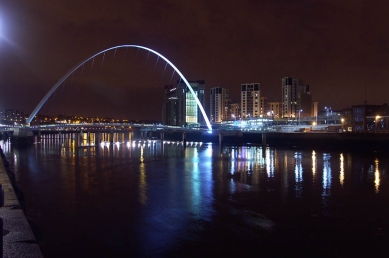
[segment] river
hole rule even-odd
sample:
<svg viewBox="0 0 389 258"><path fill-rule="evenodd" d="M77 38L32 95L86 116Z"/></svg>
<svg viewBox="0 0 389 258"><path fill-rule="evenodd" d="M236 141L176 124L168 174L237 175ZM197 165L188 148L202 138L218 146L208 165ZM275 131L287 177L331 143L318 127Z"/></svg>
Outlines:
<svg viewBox="0 0 389 258"><path fill-rule="evenodd" d="M46 136L30 147L18 148L2 141L1 146L10 164L10 171L14 174L16 184L25 194L25 214L42 232L43 237L39 240L44 257L141 257L214 256L218 255L235 256L291 256L340 257L355 255L384 256L388 240L389 204L389 164L388 153L359 151L327 151L316 149L291 149L254 146L221 146L209 143L189 142L185 148L181 142L140 141L136 140L112 144L104 143L96 149L88 147L74 148L70 139L54 139Z"/></svg>

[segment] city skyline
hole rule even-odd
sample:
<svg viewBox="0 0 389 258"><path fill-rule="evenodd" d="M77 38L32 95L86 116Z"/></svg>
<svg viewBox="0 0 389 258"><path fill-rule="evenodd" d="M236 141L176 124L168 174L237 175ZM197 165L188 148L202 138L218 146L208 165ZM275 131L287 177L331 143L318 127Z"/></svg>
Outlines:
<svg viewBox="0 0 389 258"><path fill-rule="evenodd" d="M261 95L268 97L269 101L281 101L281 78L288 77L302 79L312 85L311 92L313 99L321 105L341 109L366 102L379 105L388 102L389 89L385 86L386 72L389 67L389 54L387 50L388 35L384 33L389 5L385 0L372 3L361 1L345 1L341 3L330 1L309 1L302 5L281 1L266 1L259 3L227 1L222 5L216 3L163 1L156 3L138 2L111 4L100 1L84 1L80 3L41 1L37 3L4 0L0 9L0 84L1 88L0 103L1 108L14 108L30 113L49 90L69 69L87 57L109 47L124 44L137 44L152 48L161 53L174 63L189 80L205 79L207 96L211 87L229 88L231 98L240 94L240 84L250 82L260 82L262 91ZM146 116L156 112L159 119L160 111L157 106L152 110L138 109L133 115ZM114 96L105 101L106 109L117 109ZM96 108L96 103L91 100L82 109ZM140 82L135 79L127 85L131 89ZM135 88L140 92L146 92L151 89ZM124 92L118 90L119 95Z"/></svg>

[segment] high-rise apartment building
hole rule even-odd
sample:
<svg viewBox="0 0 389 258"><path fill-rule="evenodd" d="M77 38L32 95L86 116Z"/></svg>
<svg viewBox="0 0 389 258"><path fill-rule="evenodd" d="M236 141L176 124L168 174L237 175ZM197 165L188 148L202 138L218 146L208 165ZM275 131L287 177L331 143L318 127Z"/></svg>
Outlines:
<svg viewBox="0 0 389 258"><path fill-rule="evenodd" d="M219 87L215 87L210 89L210 119L213 122L221 122L224 118L226 111L226 103L225 103L228 96L227 95L227 90L223 88Z"/></svg>
<svg viewBox="0 0 389 258"><path fill-rule="evenodd" d="M269 106L267 101L267 97L261 97L260 100L260 116L262 117L266 116L269 111Z"/></svg>
<svg viewBox="0 0 389 258"><path fill-rule="evenodd" d="M203 124L205 120L197 103L195 98L185 83L180 79L179 79L176 86L169 85L165 86L165 97L163 113L163 122L165 125L186 126L195 126ZM204 80L200 80L196 81L188 81L203 107L205 103L205 84Z"/></svg>
<svg viewBox="0 0 389 258"><path fill-rule="evenodd" d="M5 120L12 121L14 121L15 117L15 113L13 109L5 109Z"/></svg>
<svg viewBox="0 0 389 258"><path fill-rule="evenodd" d="M302 81L288 77L282 78L282 117L292 117L296 118L300 115L301 116L311 116L312 101L312 97L310 94L310 90L309 85L304 85Z"/></svg>
<svg viewBox="0 0 389 258"><path fill-rule="evenodd" d="M231 119L232 118L231 107L232 100L227 96L227 97L224 102L224 107L223 120Z"/></svg>
<svg viewBox="0 0 389 258"><path fill-rule="evenodd" d="M230 115L231 119L237 119L241 117L241 114L240 107L239 103L231 103L230 106L229 111L230 109Z"/></svg>
<svg viewBox="0 0 389 258"><path fill-rule="evenodd" d="M242 118L251 117L258 117L260 114L260 84L258 83L247 83L241 85L241 114Z"/></svg>
<svg viewBox="0 0 389 258"><path fill-rule="evenodd" d="M318 113L318 102L312 102L311 115L312 117L316 117L317 119Z"/></svg>
<svg viewBox="0 0 389 258"><path fill-rule="evenodd" d="M275 118L279 118L281 117L281 113L282 103L280 102L269 102L269 114L270 112L269 116L274 119Z"/></svg>
<svg viewBox="0 0 389 258"><path fill-rule="evenodd" d="M19 110L10 109L6 109L4 110L0 110L0 120L9 122L14 123L14 122L19 123L25 122L25 115L23 111Z"/></svg>
<svg viewBox="0 0 389 258"><path fill-rule="evenodd" d="M177 87L176 87L172 85L165 85L164 90L165 88L165 94L163 110L163 124L168 125L174 125L178 126L179 124L179 103L177 93Z"/></svg>

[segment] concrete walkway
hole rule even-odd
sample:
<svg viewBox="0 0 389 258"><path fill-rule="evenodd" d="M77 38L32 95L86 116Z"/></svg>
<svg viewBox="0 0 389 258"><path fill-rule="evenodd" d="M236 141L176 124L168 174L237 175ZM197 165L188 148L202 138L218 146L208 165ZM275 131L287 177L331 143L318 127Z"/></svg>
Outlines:
<svg viewBox="0 0 389 258"><path fill-rule="evenodd" d="M27 220L18 200L4 166L2 158L0 156L0 183L3 187L4 191L4 206L0 208L0 215L3 219L3 258L22 258L26 257L37 258L43 257L38 245Z"/></svg>

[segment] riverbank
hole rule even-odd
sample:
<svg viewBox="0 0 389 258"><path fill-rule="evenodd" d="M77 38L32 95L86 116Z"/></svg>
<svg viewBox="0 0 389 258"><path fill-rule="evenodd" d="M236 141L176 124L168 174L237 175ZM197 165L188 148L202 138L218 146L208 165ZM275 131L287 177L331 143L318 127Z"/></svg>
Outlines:
<svg viewBox="0 0 389 258"><path fill-rule="evenodd" d="M26 218L11 182L9 178L2 158L0 158L0 183L3 187L4 191L4 206L0 208L0 217L3 218L3 257L29 257L36 258L43 257L32 230Z"/></svg>
<svg viewBox="0 0 389 258"><path fill-rule="evenodd" d="M268 133L250 132L245 132L236 135L232 134L227 134L222 136L222 144L231 145L248 145L252 144L257 145L262 145L271 147L311 149L336 150L369 150L374 151L381 150L388 151L389 138L389 134L381 133L320 133L304 132L282 133L272 132ZM216 134L211 135L202 135L202 138L196 140L207 142L220 143L220 136Z"/></svg>

